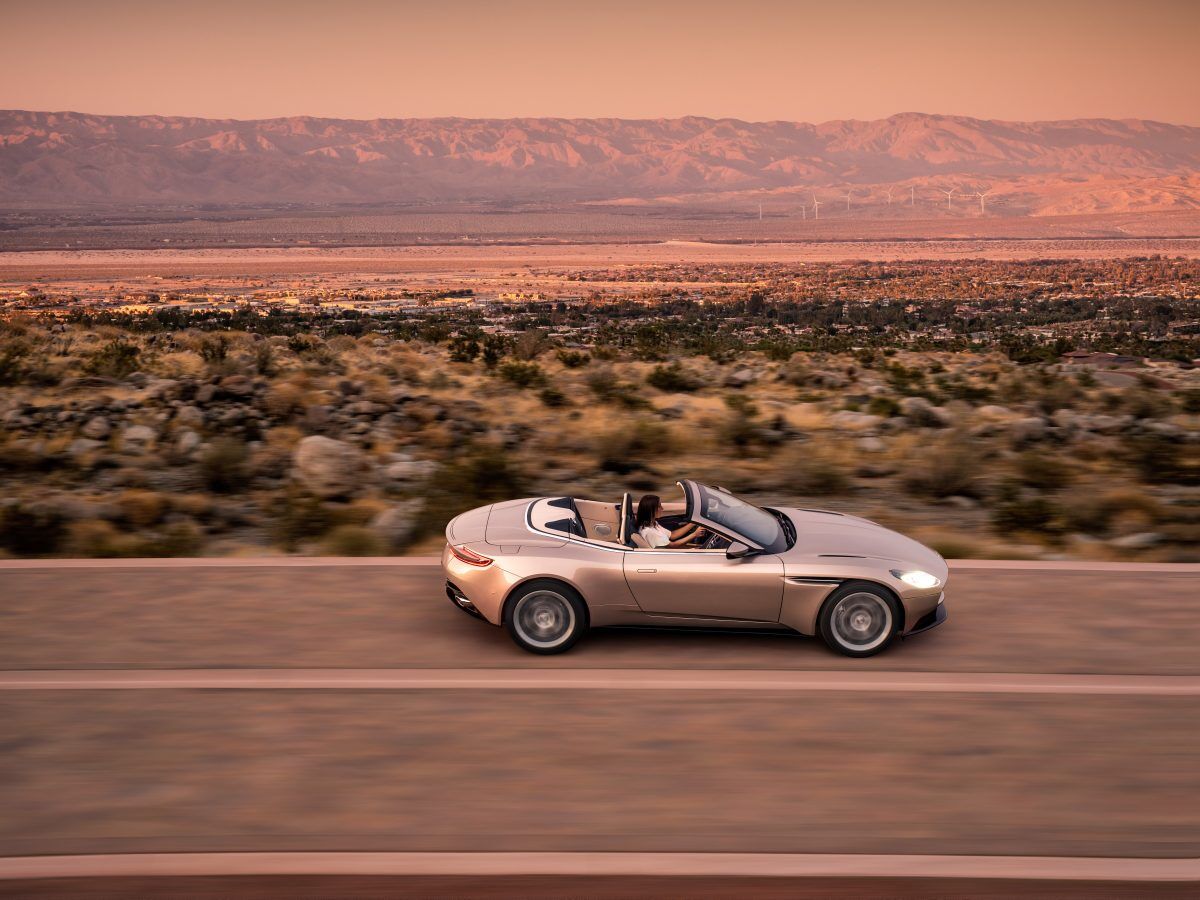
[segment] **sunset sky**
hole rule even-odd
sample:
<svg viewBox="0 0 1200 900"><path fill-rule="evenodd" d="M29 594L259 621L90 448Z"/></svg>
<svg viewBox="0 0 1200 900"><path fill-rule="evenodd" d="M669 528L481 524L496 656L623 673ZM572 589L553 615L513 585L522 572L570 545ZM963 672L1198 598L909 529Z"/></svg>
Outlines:
<svg viewBox="0 0 1200 900"><path fill-rule="evenodd" d="M1200 126L1200 3L1193 0L986 2L915 0L911 2L764 2L760 0L664 2L400 2L280 0L6 2L3 15L8 61L0 86L0 108L247 118L303 114L355 118L433 116L502 117L534 115L641 117L696 115L811 121L878 118L903 110L1012 119L1139 117Z"/></svg>

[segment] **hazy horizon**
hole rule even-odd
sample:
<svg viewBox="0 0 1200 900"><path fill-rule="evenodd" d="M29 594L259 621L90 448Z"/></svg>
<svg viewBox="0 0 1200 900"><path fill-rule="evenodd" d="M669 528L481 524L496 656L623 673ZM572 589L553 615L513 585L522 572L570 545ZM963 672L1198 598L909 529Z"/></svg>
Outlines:
<svg viewBox="0 0 1200 900"><path fill-rule="evenodd" d="M1015 0L1002 6L918 0L902 5L855 0L840 4L748 0L734 8L706 0L562 7L542 0L490 3L465 0L437 5L350 0L334 9L311 0L158 4L142 0L121 0L101 6L72 0L11 4L5 16L26 57L48 63L13 72L0 88L0 107L8 109L251 120L302 116L343 119L469 118L730 118L748 122L871 121L907 111L1005 121L1050 121L1108 118L1200 125L1194 85L1200 81L1200 63L1190 42L1200 28L1200 6L1178 0L1149 0L1145 3Z"/></svg>

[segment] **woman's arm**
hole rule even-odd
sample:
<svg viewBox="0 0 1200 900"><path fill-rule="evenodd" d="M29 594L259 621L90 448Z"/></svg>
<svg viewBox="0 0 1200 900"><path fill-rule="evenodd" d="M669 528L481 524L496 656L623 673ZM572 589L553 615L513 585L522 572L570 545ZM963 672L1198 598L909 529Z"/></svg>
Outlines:
<svg viewBox="0 0 1200 900"><path fill-rule="evenodd" d="M696 523L690 522L673 531L672 530L670 537L672 541L678 540L685 537L694 531L698 527Z"/></svg>
<svg viewBox="0 0 1200 900"><path fill-rule="evenodd" d="M688 525L672 533L672 540L666 545L670 548L676 548L693 545L697 541L706 537L707 533L703 528L694 523ZM681 532L683 536L677 537Z"/></svg>

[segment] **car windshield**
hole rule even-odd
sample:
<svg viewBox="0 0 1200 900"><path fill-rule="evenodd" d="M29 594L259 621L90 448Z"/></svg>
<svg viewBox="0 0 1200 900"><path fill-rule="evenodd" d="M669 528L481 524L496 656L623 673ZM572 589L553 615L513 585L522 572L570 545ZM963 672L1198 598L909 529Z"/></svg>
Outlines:
<svg viewBox="0 0 1200 900"><path fill-rule="evenodd" d="M769 512L745 502L726 492L697 484L701 504L700 515L718 525L721 529L746 538L763 548L769 549L787 543L778 519Z"/></svg>

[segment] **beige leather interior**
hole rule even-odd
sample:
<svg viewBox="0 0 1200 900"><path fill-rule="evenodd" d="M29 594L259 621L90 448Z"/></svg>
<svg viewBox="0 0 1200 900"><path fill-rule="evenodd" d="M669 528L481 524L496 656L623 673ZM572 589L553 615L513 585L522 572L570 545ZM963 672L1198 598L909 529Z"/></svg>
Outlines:
<svg viewBox="0 0 1200 900"><path fill-rule="evenodd" d="M584 524L587 538L594 540L619 542L619 507L615 504L589 500L576 499L576 505Z"/></svg>
<svg viewBox="0 0 1200 900"><path fill-rule="evenodd" d="M650 549L649 545L641 535L635 532L635 533L631 535L631 541L636 549Z"/></svg>

